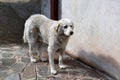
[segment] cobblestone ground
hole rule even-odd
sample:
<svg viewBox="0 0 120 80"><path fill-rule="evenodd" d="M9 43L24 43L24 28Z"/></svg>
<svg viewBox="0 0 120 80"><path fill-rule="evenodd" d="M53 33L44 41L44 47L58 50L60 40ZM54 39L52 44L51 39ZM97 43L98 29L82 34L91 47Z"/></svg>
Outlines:
<svg viewBox="0 0 120 80"><path fill-rule="evenodd" d="M81 62L67 56L64 59L64 63L69 67L66 69L59 69L57 65L57 61L56 59L55 65L58 72L58 74L56 75L51 75L49 71L49 63L47 62L42 62L38 61L37 63L30 63L29 57L28 55L28 51L27 47L20 45L10 44L9 46L7 45L1 45L0 48L0 80L113 80L110 78L105 76L99 71L97 71L86 65L82 63Z"/></svg>

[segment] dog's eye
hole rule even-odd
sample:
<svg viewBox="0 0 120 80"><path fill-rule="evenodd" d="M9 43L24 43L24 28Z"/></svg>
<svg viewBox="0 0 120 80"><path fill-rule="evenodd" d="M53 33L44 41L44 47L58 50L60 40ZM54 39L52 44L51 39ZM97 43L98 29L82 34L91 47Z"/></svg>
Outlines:
<svg viewBox="0 0 120 80"><path fill-rule="evenodd" d="M67 28L69 26L65 25L64 28Z"/></svg>
<svg viewBox="0 0 120 80"><path fill-rule="evenodd" d="M69 26L72 27L72 25Z"/></svg>

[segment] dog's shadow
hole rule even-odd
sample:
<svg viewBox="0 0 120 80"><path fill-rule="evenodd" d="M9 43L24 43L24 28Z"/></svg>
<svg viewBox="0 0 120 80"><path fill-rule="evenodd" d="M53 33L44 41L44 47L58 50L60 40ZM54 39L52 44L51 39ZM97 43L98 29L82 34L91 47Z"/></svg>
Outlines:
<svg viewBox="0 0 120 80"><path fill-rule="evenodd" d="M54 59L55 67L58 73L59 74L63 75L63 74L68 76L68 74L72 75L76 75L81 74L82 71L82 74L86 73L86 70L88 70L88 67L85 66L84 63L82 63L76 59L75 59L71 57L67 54L65 52L65 55L63 57L63 62L66 67L65 69L60 69L58 65L59 56L57 52L56 52L54 56ZM35 64L37 65L46 63L45 64L47 63L48 65L48 73L50 73L49 70L49 62L48 58L47 45L46 45L42 47L43 49L42 53L42 57L46 58L48 60L44 62L40 61L40 60L37 54L35 52L34 56L37 60L37 62Z"/></svg>

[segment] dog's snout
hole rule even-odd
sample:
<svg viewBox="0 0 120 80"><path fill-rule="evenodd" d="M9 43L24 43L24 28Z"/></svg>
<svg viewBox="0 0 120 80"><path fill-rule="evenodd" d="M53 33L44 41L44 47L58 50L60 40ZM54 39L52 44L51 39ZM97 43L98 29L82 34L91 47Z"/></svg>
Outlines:
<svg viewBox="0 0 120 80"><path fill-rule="evenodd" d="M71 31L70 34L71 36L73 33L73 31Z"/></svg>

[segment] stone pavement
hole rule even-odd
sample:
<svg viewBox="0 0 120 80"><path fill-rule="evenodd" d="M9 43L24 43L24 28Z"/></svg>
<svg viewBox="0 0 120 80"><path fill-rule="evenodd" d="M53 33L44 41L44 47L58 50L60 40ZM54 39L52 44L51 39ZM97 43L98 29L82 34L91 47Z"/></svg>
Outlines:
<svg viewBox="0 0 120 80"><path fill-rule="evenodd" d="M68 57L70 56L65 56L64 61L64 63L69 67L65 69L59 69L57 65L57 60L55 60L55 65L58 72L58 74L56 75L51 75L49 71L49 65L48 61L46 62L42 62L38 61L37 63L30 63L29 57L28 55L28 51L27 47L26 47L22 45L11 44L9 45L0 45L0 80L111 80L113 79L105 75L99 71L90 67L83 63L75 59Z"/></svg>

